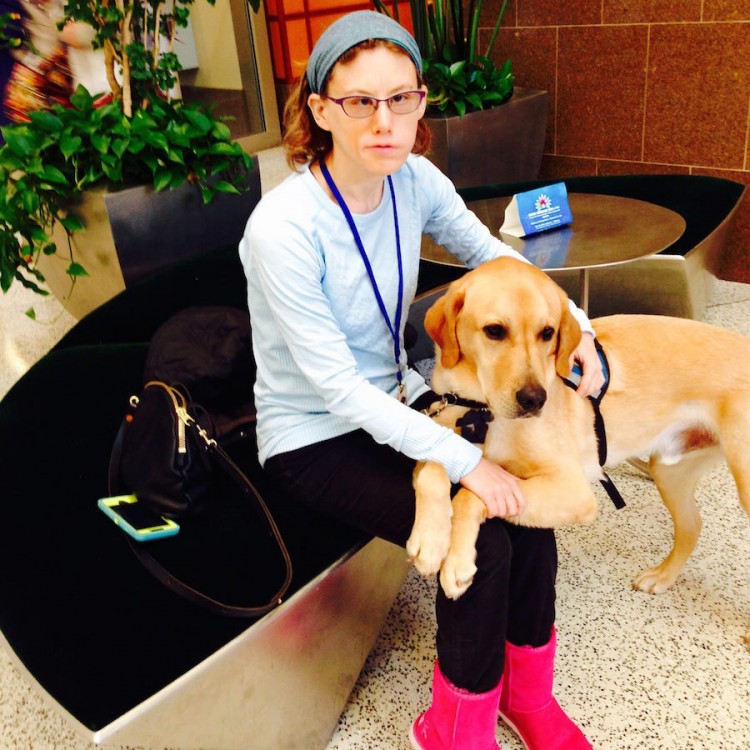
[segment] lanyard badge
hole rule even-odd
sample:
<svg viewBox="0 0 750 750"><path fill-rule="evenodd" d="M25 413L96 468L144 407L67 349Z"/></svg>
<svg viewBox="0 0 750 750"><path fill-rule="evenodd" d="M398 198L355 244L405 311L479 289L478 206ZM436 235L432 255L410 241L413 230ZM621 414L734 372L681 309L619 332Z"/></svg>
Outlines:
<svg viewBox="0 0 750 750"><path fill-rule="evenodd" d="M392 200L396 244L398 271L398 298L394 323L392 324L376 281L373 270L351 213L322 158L319 163L323 176L342 210L351 230L355 242L366 269L382 316L388 328L394 343L394 356L396 367L397 390L396 397L403 403L407 403L407 393L400 361L401 349L400 335L403 301L403 268L395 193L391 176L387 177Z"/></svg>

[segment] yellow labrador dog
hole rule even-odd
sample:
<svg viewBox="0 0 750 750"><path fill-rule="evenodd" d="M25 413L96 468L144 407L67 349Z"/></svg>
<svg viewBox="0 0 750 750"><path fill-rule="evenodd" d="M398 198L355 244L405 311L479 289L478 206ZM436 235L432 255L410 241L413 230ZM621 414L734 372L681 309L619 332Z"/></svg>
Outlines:
<svg viewBox="0 0 750 750"><path fill-rule="evenodd" d="M598 505L590 482L601 479L592 403L580 397L561 379L570 373L570 358L580 339L580 328L569 311L567 295L543 271L515 259L503 258L485 264L452 283L425 316L425 328L436 344L436 361L432 381L435 391L486 404L492 415L483 447L484 456L518 476L527 506L509 521L527 526L548 527L593 522ZM659 316L620 315L596 319L592 324L609 361L610 383L600 406L606 431L607 467L631 457L649 455L649 469L674 523L674 546L661 564L636 576L634 588L660 594L672 585L696 544L702 521L693 495L700 476L723 457L727 461L736 482L743 507L750 513L750 339L696 321ZM470 586L475 570L475 541L486 508L478 497L462 487L451 504L449 479L441 466L424 462L415 468L416 518L407 549L420 573L433 574L440 570L440 581L447 595L456 599ZM435 418L451 427L467 408L449 405ZM701 365L707 362L718 365L707 369Z"/></svg>

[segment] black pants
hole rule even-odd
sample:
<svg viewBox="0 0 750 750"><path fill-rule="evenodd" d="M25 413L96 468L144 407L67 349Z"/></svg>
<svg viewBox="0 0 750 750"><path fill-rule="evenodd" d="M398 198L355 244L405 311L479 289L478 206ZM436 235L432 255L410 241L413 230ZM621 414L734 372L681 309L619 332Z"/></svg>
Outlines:
<svg viewBox="0 0 750 750"><path fill-rule="evenodd" d="M436 605L438 659L443 673L455 686L477 693L484 692L497 685L503 670L505 639L517 645L541 646L549 641L555 615L555 583L557 568L557 549L553 530L516 527L499 519L492 519L482 525L477 542L477 573L468 591L455 601L447 598L439 586ZM264 467L295 498L329 516L404 547L414 522L415 500L412 479L414 461L386 446L377 444L366 432L361 430L269 458Z"/></svg>

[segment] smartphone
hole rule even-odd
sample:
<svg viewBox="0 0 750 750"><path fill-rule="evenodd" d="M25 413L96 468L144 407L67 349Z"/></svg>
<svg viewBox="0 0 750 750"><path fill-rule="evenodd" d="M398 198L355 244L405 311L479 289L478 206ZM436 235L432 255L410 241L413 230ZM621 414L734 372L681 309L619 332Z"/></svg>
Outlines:
<svg viewBox="0 0 750 750"><path fill-rule="evenodd" d="M179 525L172 520L162 517L138 501L137 496L132 494L98 499L98 507L119 527L137 541L147 541L175 535L179 532Z"/></svg>

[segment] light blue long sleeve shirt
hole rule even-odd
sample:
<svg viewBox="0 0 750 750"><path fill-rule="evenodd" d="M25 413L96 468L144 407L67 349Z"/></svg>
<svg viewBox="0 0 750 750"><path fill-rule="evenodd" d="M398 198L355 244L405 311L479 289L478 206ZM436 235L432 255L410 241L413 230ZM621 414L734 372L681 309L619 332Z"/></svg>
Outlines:
<svg viewBox="0 0 750 750"><path fill-rule="evenodd" d="M254 390L260 463L271 456L363 428L380 444L386 444L416 460L431 460L443 465L454 483L477 466L482 450L395 399L397 384L393 339L379 309L368 274L341 208L332 202L307 166L265 195L251 215L239 249L247 280L257 374ZM401 343L408 310L416 292L422 232L426 233L471 268L502 255L521 256L493 235L467 208L450 181L425 158L412 155L393 177L404 275ZM367 214L353 215L390 320L394 323L398 291L398 272L392 200L387 184L379 207ZM402 342L401 363L410 404L429 388L419 374L408 368ZM577 316L585 330L592 330L586 316L576 308Z"/></svg>

